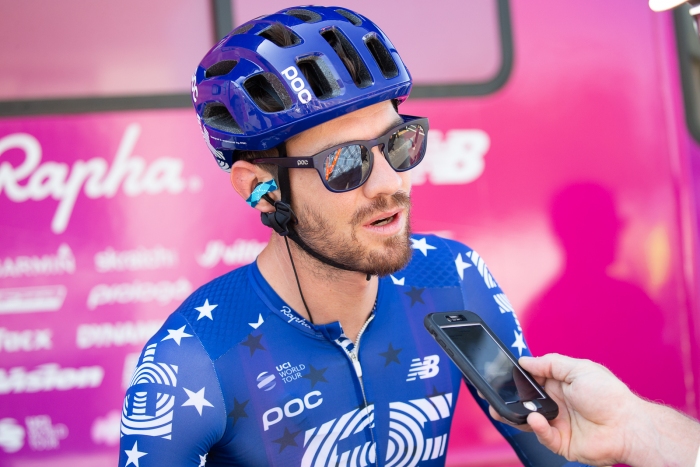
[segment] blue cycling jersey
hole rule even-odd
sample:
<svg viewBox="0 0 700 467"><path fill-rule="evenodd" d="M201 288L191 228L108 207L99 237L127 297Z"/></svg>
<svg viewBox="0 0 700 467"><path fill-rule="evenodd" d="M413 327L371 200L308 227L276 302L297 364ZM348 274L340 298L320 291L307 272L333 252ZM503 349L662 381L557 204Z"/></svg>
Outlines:
<svg viewBox="0 0 700 467"><path fill-rule="evenodd" d="M425 330L422 319L428 312L466 310L477 312L517 356L529 354L512 307L478 254L460 243L433 236L414 236L411 240L414 252L410 265L391 276L380 279L375 309L354 343L344 335L339 322L314 326L290 308L265 281L255 263L233 271L199 288L171 315L158 333L145 346L123 403L119 467L182 466L336 466L443 466L450 427L462 375ZM534 436L494 421L494 425L509 441L525 465L540 466L574 465L542 448ZM488 414L486 402L477 399Z"/></svg>

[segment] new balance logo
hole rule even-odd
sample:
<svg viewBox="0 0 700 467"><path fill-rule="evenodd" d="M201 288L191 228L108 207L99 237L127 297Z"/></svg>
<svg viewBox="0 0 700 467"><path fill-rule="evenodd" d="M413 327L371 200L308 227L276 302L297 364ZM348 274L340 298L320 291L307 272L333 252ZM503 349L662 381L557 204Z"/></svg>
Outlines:
<svg viewBox="0 0 700 467"><path fill-rule="evenodd" d="M406 381L413 381L417 378L424 379L435 377L439 372L439 366L438 366L440 359L438 355L426 356L422 361L420 358L413 358L411 366Z"/></svg>

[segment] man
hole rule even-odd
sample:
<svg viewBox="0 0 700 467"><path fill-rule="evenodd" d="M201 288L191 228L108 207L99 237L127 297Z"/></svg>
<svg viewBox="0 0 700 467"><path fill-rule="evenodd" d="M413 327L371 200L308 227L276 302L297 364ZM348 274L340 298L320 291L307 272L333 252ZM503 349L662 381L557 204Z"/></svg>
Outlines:
<svg viewBox="0 0 700 467"><path fill-rule="evenodd" d="M410 170L422 160L427 142L428 119L398 115L397 107L410 93L411 77L387 37L370 20L343 8L298 7L250 21L233 31L205 56L192 79L192 96L206 143L239 195L261 213L261 220L276 231L256 262L217 278L192 294L146 345L126 395L123 409L120 467L224 465L442 465L461 375L422 326L428 312L469 309L479 312L492 329L520 355L527 352L521 329L506 298L476 252L456 242L410 233ZM564 465L567 461L546 451L532 435L495 422L526 465Z"/></svg>
<svg viewBox="0 0 700 467"><path fill-rule="evenodd" d="M549 354L539 358L521 357L520 364L532 374L558 404L560 412L557 418L549 422L540 414L533 413L528 416L528 424L518 428L534 432L544 445L568 459L595 465L627 464L633 466L700 466L698 451L700 444L700 423L671 408L643 400L634 394L606 368L589 360L580 360L556 354ZM490 409L494 418L500 419L497 413Z"/></svg>

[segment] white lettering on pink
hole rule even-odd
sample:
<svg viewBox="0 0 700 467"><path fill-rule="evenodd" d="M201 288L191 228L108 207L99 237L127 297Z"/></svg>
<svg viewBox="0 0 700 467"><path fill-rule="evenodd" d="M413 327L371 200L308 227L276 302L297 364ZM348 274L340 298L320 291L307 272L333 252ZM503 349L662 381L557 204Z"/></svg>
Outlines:
<svg viewBox="0 0 700 467"><path fill-rule="evenodd" d="M187 185L182 176L183 162L179 159L168 157L157 158L149 164L145 159L131 155L140 133L140 126L134 123L127 126L111 166L106 159L98 157L87 160L77 160L70 166L66 163L49 161L42 163L42 147L35 137L27 133L14 133L0 139L0 157L13 148L23 151L25 158L16 168L8 162L0 162L0 193L4 192L9 200L19 203L29 200L40 201L50 197L59 202L51 224L52 231L57 234L64 232L67 227L77 199L81 191L89 198L94 199L102 197L109 198L114 197L121 187L124 194L131 197L143 194L155 194L164 192L175 194L182 192ZM25 185L19 184L26 180Z"/></svg>

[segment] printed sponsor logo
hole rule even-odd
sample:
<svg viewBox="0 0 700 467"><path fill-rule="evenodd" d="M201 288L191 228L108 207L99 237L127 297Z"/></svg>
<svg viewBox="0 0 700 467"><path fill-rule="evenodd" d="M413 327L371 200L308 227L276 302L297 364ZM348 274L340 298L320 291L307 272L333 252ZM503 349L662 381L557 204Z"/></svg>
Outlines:
<svg viewBox="0 0 700 467"><path fill-rule="evenodd" d="M162 325L162 321L146 321L106 323L82 324L78 326L76 334L76 346L81 349L86 349L94 347L104 347L134 345L143 345L155 334Z"/></svg>
<svg viewBox="0 0 700 467"><path fill-rule="evenodd" d="M406 381L413 381L417 378L424 379L435 377L439 372L439 365L440 357L437 355L429 355L422 360L419 358L412 359L412 362Z"/></svg>
<svg viewBox="0 0 700 467"><path fill-rule="evenodd" d="M293 322L299 324L308 328L312 328L309 324L305 319L295 315L289 307L285 305L280 311L284 315L288 318L288 324Z"/></svg>
<svg viewBox="0 0 700 467"><path fill-rule="evenodd" d="M0 314L43 312L51 312L59 310L61 308L65 298L67 290L63 285L48 285L50 286L28 287L18 288L0 289Z"/></svg>
<svg viewBox="0 0 700 467"><path fill-rule="evenodd" d="M119 442L121 437L120 432L121 417L119 411L113 410L103 417L97 417L94 421L91 427L91 439L96 444L104 444L108 446L116 446Z"/></svg>
<svg viewBox="0 0 700 467"><path fill-rule="evenodd" d="M0 419L0 448L7 453L13 453L19 451L24 446L25 436L25 430L22 426L18 424L16 420L11 418Z"/></svg>
<svg viewBox="0 0 700 467"><path fill-rule="evenodd" d="M484 131L475 129L453 129L444 134L438 130L430 129L430 141L423 161L411 171L413 185L420 185L429 180L434 185L468 184L476 180L483 174L485 167L484 157L490 148L490 138Z"/></svg>
<svg viewBox="0 0 700 467"><path fill-rule="evenodd" d="M135 281L130 283L112 284L99 284L93 287L90 291L87 300L87 305L88 309L93 310L100 306L118 304L140 303L156 302L161 305L165 305L175 300L180 301L187 297L192 292L192 286L188 280L183 277L174 282L166 281L162 281L155 283L151 282Z"/></svg>
<svg viewBox="0 0 700 467"><path fill-rule="evenodd" d="M305 364L300 364L296 366L292 366L289 361L281 365L277 365L276 369L284 383L288 383L301 377L301 371L306 369Z"/></svg>
<svg viewBox="0 0 700 467"><path fill-rule="evenodd" d="M171 439L173 417L174 413L175 396L172 391L177 385L178 366L156 362L155 357L156 349L158 344L154 343L146 347L141 358L141 362L135 370L123 405L121 421L121 435L138 435L160 437L167 439Z"/></svg>
<svg viewBox="0 0 700 467"><path fill-rule="evenodd" d="M136 352L132 353L128 353L125 357L122 375L122 388L125 390L129 388L132 379L136 368L138 365L141 354L140 352Z"/></svg>
<svg viewBox="0 0 700 467"><path fill-rule="evenodd" d="M52 348L52 333L51 329L43 329L16 331L12 331L4 328L0 328L0 352L5 351L5 352L34 351Z"/></svg>
<svg viewBox="0 0 700 467"><path fill-rule="evenodd" d="M142 247L133 250L117 251L110 247L95 254L94 259L94 263L96 271L102 273L112 271L125 271L152 270L164 268L171 268L177 265L178 261L178 252L175 250L167 249L161 246L156 246L150 249Z"/></svg>
<svg viewBox="0 0 700 467"><path fill-rule="evenodd" d="M355 467L371 465L378 465L376 461L376 444L371 441L365 441L348 451L343 450L352 444L352 435L361 433L367 428L374 429L374 405L369 405L360 409L355 409L327 422L320 426L306 430L303 445L305 450L301 463L302 467L336 465L338 459L345 459L344 465ZM388 466L409 464L385 464Z"/></svg>
<svg viewBox="0 0 700 467"><path fill-rule="evenodd" d="M47 415L39 415L35 416L29 416L25 418L25 422L27 429L29 447L33 450L37 451L54 450L60 448L60 440L65 439L68 435L68 428L63 424L53 424L51 418Z"/></svg>
<svg viewBox="0 0 700 467"><path fill-rule="evenodd" d="M67 244L60 244L56 255L30 256L20 256L13 258L5 258L0 264L0 278L15 277L27 277L68 274L74 274L76 265L75 259L71 249Z"/></svg>
<svg viewBox="0 0 700 467"><path fill-rule="evenodd" d="M276 386L275 375L267 372L261 372L257 377L257 387L265 391L269 391Z"/></svg>
<svg viewBox="0 0 700 467"><path fill-rule="evenodd" d="M267 244L256 240L249 240L237 239L230 245L226 245L222 240L213 240L208 242L204 252L196 258L199 265L206 268L211 268L222 262L226 265L230 265L247 264L253 262L262 251Z"/></svg>
<svg viewBox="0 0 700 467"><path fill-rule="evenodd" d="M75 368L62 368L56 363L48 363L40 365L32 371L26 371L24 367L15 367L8 370L0 368L0 394L19 393L30 393L34 392L59 390L63 391L72 389L93 388L100 386L104 376L104 369L99 366L95 366Z"/></svg>
<svg viewBox="0 0 700 467"><path fill-rule="evenodd" d="M432 434L434 423L443 420L448 421L452 415L452 392L429 397L402 402L393 402L389 404L389 433L384 466L416 465L421 461L436 459L445 454L449 423L443 423L445 433L437 436L425 436L424 431L427 423ZM352 435L361 433L368 428L374 429L374 404L366 407L355 409L320 425L306 430L303 444L305 451L301 462L301 466L336 465L339 459L344 459L343 465L350 467L357 467L376 464L376 445L371 441L367 441L366 432L360 441L353 442Z"/></svg>
<svg viewBox="0 0 700 467"><path fill-rule="evenodd" d="M302 104L308 103L312 98L311 94L305 87L303 80L299 77L299 73L298 69L294 66L290 66L281 72L290 84L292 89L296 93L299 100Z"/></svg>
<svg viewBox="0 0 700 467"><path fill-rule="evenodd" d="M295 398L289 401L282 407L275 407L265 412L262 416L264 431L268 431L269 427L279 422L285 417L291 418L299 415L308 409L313 409L322 404L323 400L322 395L320 391L311 391L302 398Z"/></svg>
<svg viewBox="0 0 700 467"><path fill-rule="evenodd" d="M18 203L44 200L50 197L59 201L51 224L51 231L59 235L67 229L77 198L82 191L88 199L113 198L120 189L125 195L132 197L144 194L152 195L161 193L178 194L188 186L197 186L198 179L194 177L188 181L182 177L183 163L179 158L161 157L149 162L132 154L141 131L140 125L134 123L127 126L111 166L105 158L97 157L87 160L77 160L70 166L66 163L50 161L42 163L42 146L35 137L27 133L14 133L0 139L0 156L14 149L24 152L24 160L16 167L8 162L0 162L0 192L4 191L9 200Z"/></svg>

